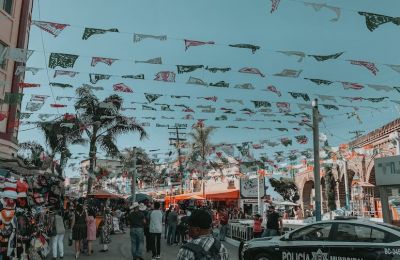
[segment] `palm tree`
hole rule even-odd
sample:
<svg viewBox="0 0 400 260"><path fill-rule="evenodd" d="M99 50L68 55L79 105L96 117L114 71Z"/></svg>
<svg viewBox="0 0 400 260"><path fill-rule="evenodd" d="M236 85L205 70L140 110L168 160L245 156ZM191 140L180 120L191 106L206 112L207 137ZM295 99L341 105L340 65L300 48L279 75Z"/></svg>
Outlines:
<svg viewBox="0 0 400 260"><path fill-rule="evenodd" d="M188 135L192 138L191 148L191 152L189 156L191 163L194 164L200 160L201 160L201 164L204 168L207 157L211 154L212 150L212 145L210 142L210 135L214 132L215 128L207 127L202 124L194 126L193 131ZM205 171L203 167L202 175L203 183L203 196L205 196L205 184L204 180L205 176Z"/></svg>
<svg viewBox="0 0 400 260"><path fill-rule="evenodd" d="M51 160L51 164L50 167L53 174L56 169L58 174L62 175L64 168L72 154L68 148L72 144L84 144L85 140L81 137L82 135L82 130L80 130L79 124L76 118L71 119L65 118L59 118L58 120L46 122L39 122L38 125L39 129L44 133L46 143L49 149L49 156ZM54 163L54 159L57 154L60 154L60 163L57 168Z"/></svg>
<svg viewBox="0 0 400 260"><path fill-rule="evenodd" d="M157 179L157 175L155 175L154 163L149 157L144 149L140 148L132 147L134 148L125 148L121 153L121 160L124 166L128 170L132 170L131 191L133 197L133 201L135 201L136 189L136 179L137 177L141 178L144 182L148 183L152 183ZM137 175L137 169L141 170ZM136 171L134 168L132 167L136 167Z"/></svg>
<svg viewBox="0 0 400 260"><path fill-rule="evenodd" d="M30 141L28 142L24 142L19 144L19 150L18 150L25 165L33 167L42 167L44 163L40 158L42 154L45 150L43 146L34 141Z"/></svg>
<svg viewBox="0 0 400 260"><path fill-rule="evenodd" d="M133 132L138 132L140 135L140 139L147 137L147 134L143 128L133 120L121 114L121 111L123 100L120 96L114 94L109 96L102 101L99 100L88 87L84 85L76 90L78 97L78 99L75 104L75 108L77 112L78 118L83 125L84 123L84 131L89 139L89 163L88 195L91 191L93 179L92 178L98 146L111 157L117 157L120 153L116 143L116 139L118 135Z"/></svg>

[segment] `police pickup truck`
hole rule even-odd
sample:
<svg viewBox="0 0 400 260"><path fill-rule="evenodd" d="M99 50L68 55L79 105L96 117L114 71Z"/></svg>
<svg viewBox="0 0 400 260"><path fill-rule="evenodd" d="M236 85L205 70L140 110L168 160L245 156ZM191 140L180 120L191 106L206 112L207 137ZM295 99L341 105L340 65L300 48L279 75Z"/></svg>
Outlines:
<svg viewBox="0 0 400 260"><path fill-rule="evenodd" d="M349 219L345 219L318 222L301 227L282 236L260 238L251 240L244 243L239 253L242 260L385 260L387 259L400 260L400 228L389 224L373 222L365 220Z"/></svg>

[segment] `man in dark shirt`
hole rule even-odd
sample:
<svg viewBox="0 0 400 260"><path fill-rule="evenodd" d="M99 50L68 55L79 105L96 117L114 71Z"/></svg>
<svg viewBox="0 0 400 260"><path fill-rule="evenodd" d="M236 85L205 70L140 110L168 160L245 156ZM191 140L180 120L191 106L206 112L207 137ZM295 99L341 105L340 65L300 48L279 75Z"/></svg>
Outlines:
<svg viewBox="0 0 400 260"><path fill-rule="evenodd" d="M146 220L144 214L140 211L139 210L139 205L136 201L131 207L131 211L128 216L128 220L130 227L131 246L132 254L134 260L139 259L143 260L142 253L143 255L144 237L144 226L146 222Z"/></svg>
<svg viewBox="0 0 400 260"><path fill-rule="evenodd" d="M280 233L282 232L283 226L282 219L278 212L275 211L275 207L271 205L270 207L269 205L267 216L267 221L266 228L263 234L262 233L262 237L276 236Z"/></svg>

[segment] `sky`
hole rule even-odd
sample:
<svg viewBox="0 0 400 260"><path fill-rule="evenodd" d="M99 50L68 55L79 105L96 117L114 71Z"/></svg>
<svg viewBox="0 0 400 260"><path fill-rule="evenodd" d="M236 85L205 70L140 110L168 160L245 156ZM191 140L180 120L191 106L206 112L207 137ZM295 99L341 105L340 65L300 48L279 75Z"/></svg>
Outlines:
<svg viewBox="0 0 400 260"><path fill-rule="evenodd" d="M302 119L283 115L276 106L276 102L290 102L291 113L305 112L311 114L311 109L300 110L297 104L312 104L300 98L295 99L287 92L306 93L311 100L321 95L335 96L335 101L318 101L323 104L336 105L340 110L329 110L320 106L320 112L324 116L320 126L320 132L325 133L331 146L351 141L354 136L348 132L361 130L366 133L397 118L400 111L392 100L399 100L400 93L393 89L389 91L379 91L366 85L399 86L400 74L384 64L400 65L399 47L400 27L391 23L383 24L372 32L367 29L364 16L359 15L357 11L361 11L399 17L400 2L395 0L305 1L339 7L341 11L339 21L331 22L337 15L326 7L317 12L300 0L281 0L277 10L271 14L271 0L241 1L237 0L201 1L173 0L117 0L113 1L99 0L35 0L32 20L70 24L56 37L35 26L31 26L29 49L35 51L28 61L27 67L45 68L34 75L27 71L25 82L42 84L40 88L25 89L21 112L26 112L26 105L33 94L50 95L42 109L33 113L27 121L41 121L38 114L51 114L47 120L51 120L65 113L74 113L74 99L55 100L59 97L75 97L75 89L84 84L102 86L105 90L93 92L101 99L113 94L120 94L124 99L124 106L137 109L123 111L126 116L135 117L137 122L150 122L151 126L145 128L149 135L148 140L140 141L136 133L119 136L118 143L120 148L139 146L149 150L161 149L158 158L169 158L165 153L174 148L169 145L170 130L155 125L181 123L188 124L189 128L199 119L206 119L205 126L218 126L211 138L212 143L238 143L250 141L257 144L266 139L280 143L280 138L291 138L293 145L287 147L280 145L275 147L265 146L254 154L266 153L272 157L275 151L303 150L312 147L312 133L308 127L288 122ZM53 78L54 70L47 67L51 52L80 55L72 68L55 68L79 72L76 77L60 76ZM30 124L20 126L19 142L34 140L44 144L43 134ZM230 67L231 71L212 73L204 69L178 75L176 65L202 65L212 67ZM145 80L137 80L115 77L93 84L89 82L89 73L107 74L111 75L144 74ZM313 55L328 55L344 52L339 58L320 62L307 55L300 63L297 56L289 56L277 51L298 51ZM259 111L250 116L239 110L246 108L256 111L253 100L271 102L271 116L265 116ZM85 27L103 29L118 28L119 32L94 35L83 41L82 36ZM130 102L147 102L143 93L163 94L160 98L148 105L154 107L158 111L142 111L142 105ZM190 77L198 78L208 83L223 81L229 83L229 88L185 84ZM176 73L176 81L172 83L153 80L159 71L172 71ZM349 60L372 61L379 70L375 76L365 67L350 64ZM147 39L133 43L133 33L152 35L166 35L168 40ZM70 149L80 158L68 162L77 163L88 155L88 146L74 146ZM102 57L118 59L110 66L100 63L92 68L91 57ZM303 70L298 78L273 76L285 69ZM195 110L193 115L196 120L184 120L185 112L175 104L184 104ZM344 100L342 96L371 98L390 97L381 102ZM134 93L120 93L113 91L113 85L121 82L132 88ZM216 43L202 46L192 46L185 51L184 39ZM254 54L248 49L228 47L229 44L249 44L261 46ZM265 76L241 73L237 71L245 67L258 68ZM358 83L364 86L362 90L344 89L340 82ZM134 63L162 56L162 65ZM232 108L237 114L226 114L228 121L215 121L225 112L220 108ZM48 86L50 82L67 83L73 85L73 90ZM318 85L304 78L324 79L335 82L329 85ZM216 113L202 113L199 105L216 107ZM250 83L256 88L252 90L234 88L236 84ZM307 135L308 144L297 144L295 136ZM69 176L77 176L79 172L75 167L68 167L65 172ZM169 104L174 112L160 111L160 106L154 103ZM265 90L273 84L282 94L279 98L275 93ZM197 97L218 96L217 102L211 102ZM67 104L66 108L55 109L49 106L53 103ZM191 99L173 99L171 95L188 95ZM240 99L244 104L228 103L224 99ZM281 132L275 128L287 128L289 132ZM175 120L161 119L163 115ZM155 116L156 120L142 118ZM240 117L247 121L234 121ZM225 128L233 125L239 128ZM292 128L302 128L298 132Z"/></svg>

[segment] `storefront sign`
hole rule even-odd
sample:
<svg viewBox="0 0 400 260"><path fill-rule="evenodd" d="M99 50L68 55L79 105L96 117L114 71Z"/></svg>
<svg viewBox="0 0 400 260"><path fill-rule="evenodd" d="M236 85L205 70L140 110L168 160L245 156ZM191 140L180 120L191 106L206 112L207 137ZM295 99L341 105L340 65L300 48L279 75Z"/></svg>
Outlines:
<svg viewBox="0 0 400 260"><path fill-rule="evenodd" d="M258 196L258 187L257 189L258 180L257 178L253 178L251 179L241 179L240 182L240 193L242 198L257 198ZM264 181L265 180L261 179L259 181L260 188L259 186L260 193L260 197L263 197L265 194Z"/></svg>
<svg viewBox="0 0 400 260"><path fill-rule="evenodd" d="M400 183L400 156L390 156L392 157L387 157L375 159L374 163L375 165L375 169L376 183L378 186L387 185L399 185Z"/></svg>

